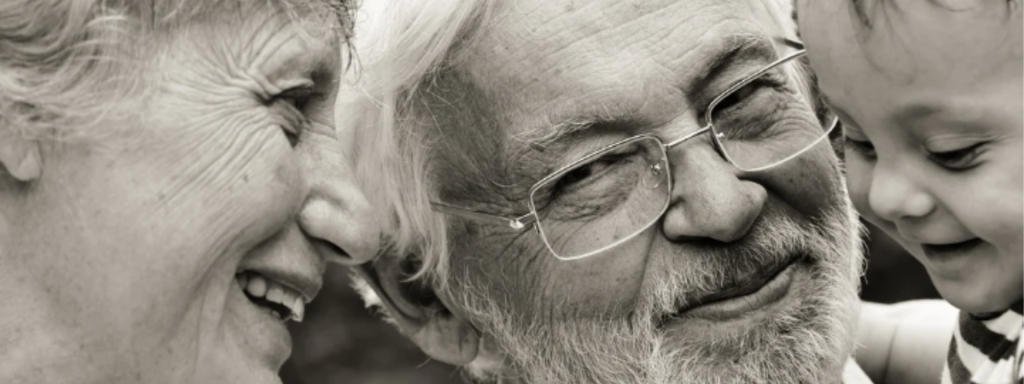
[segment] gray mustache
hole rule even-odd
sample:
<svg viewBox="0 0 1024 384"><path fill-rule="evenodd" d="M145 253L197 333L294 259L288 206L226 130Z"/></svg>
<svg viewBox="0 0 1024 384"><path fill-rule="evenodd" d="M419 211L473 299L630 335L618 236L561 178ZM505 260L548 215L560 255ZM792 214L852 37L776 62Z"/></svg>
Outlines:
<svg viewBox="0 0 1024 384"><path fill-rule="evenodd" d="M824 246L829 239L822 230L803 216L783 212L770 203L744 238L732 243L711 243L706 241L687 244L673 244L653 269L656 275L649 280L653 282L646 287L633 317L640 321L658 321L659 317L669 315L684 309L744 290L751 284L766 281L790 264L797 263L814 264L830 255L830 247Z"/></svg>

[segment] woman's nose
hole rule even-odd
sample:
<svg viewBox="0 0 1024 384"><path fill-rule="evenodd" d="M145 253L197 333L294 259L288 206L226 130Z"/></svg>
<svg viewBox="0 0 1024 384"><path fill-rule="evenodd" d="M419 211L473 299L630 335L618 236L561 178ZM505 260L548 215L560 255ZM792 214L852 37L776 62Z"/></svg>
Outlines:
<svg viewBox="0 0 1024 384"><path fill-rule="evenodd" d="M328 261L349 265L360 264L371 260L376 254L380 245L380 232L379 225L367 199L357 185L347 159L342 152L343 148L332 133L324 133L317 144L319 151L306 159L306 165L310 171L310 190L298 218L299 225Z"/></svg>
<svg viewBox="0 0 1024 384"><path fill-rule="evenodd" d="M380 241L379 226L371 212L369 203L363 194L352 184L332 183L335 185L323 186L323 192L312 194L301 211L299 218L299 223L304 232L312 238L314 243L329 262L351 265L360 264L371 260L378 250Z"/></svg>
<svg viewBox="0 0 1024 384"><path fill-rule="evenodd" d="M901 172L892 166L879 163L874 168L868 197L870 209L882 219L892 222L896 222L900 220L924 217L933 211L935 207L935 202L933 197L911 179L907 177L905 172Z"/></svg>

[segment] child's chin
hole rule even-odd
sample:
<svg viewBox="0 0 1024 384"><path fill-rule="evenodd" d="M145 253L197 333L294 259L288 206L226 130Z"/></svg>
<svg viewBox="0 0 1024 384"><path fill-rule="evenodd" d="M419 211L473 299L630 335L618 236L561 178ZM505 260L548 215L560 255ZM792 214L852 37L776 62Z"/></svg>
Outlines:
<svg viewBox="0 0 1024 384"><path fill-rule="evenodd" d="M945 300L962 311L978 314L1004 311L1023 299L1024 295L1019 284L998 284L992 277L988 277L987 281L979 281L975 279L967 279L954 281L938 279L932 276L939 292Z"/></svg>

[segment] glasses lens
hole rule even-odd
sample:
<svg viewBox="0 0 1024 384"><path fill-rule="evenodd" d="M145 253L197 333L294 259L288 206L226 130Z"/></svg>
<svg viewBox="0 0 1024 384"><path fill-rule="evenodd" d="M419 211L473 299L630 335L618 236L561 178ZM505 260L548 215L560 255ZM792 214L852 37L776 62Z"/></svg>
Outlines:
<svg viewBox="0 0 1024 384"><path fill-rule="evenodd" d="M822 128L813 112L799 92L798 87L784 69L799 56L794 56L735 86L731 92L722 96L709 109L710 123L719 144L726 156L734 165L743 170L752 171L767 169L788 161L821 142L829 132Z"/></svg>
<svg viewBox="0 0 1024 384"><path fill-rule="evenodd" d="M670 184L667 161L661 142L649 136L625 141L587 156L579 164L555 174L538 184L531 195L531 201L537 213L539 229L544 240L556 257L563 259L573 259L589 256L628 240L658 220L668 204Z"/></svg>

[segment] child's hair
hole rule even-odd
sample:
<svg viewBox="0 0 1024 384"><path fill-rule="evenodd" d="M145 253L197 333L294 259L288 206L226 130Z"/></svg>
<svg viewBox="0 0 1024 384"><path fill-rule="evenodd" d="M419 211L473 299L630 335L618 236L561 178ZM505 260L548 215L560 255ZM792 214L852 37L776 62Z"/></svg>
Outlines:
<svg viewBox="0 0 1024 384"><path fill-rule="evenodd" d="M890 20L889 11L903 12L898 1L875 0L850 0L855 15L862 26L869 30L873 28L877 19L876 13L881 12L884 19ZM952 12L965 11L967 8L953 6L948 0L925 0L929 3L938 7L946 9ZM1005 0L1006 10L1005 15L1010 15L1015 11L1020 9L1020 0Z"/></svg>
<svg viewBox="0 0 1024 384"><path fill-rule="evenodd" d="M892 1L880 0L849 0L850 5L853 9L853 14L858 20L860 25L869 30L874 26L876 9L880 6L884 17L888 19L888 12L891 10L900 11L899 5ZM961 11L964 9L951 6L946 0L924 0L934 5L952 11ZM1020 0L1005 0L1007 16L1020 9ZM798 20L797 7L793 7L792 11L794 20Z"/></svg>
<svg viewBox="0 0 1024 384"><path fill-rule="evenodd" d="M845 5L851 8L850 16L857 19L856 25L860 29L857 33L859 42L865 43L872 37L872 33L880 23L885 22L885 28L891 31L899 26L893 22L906 13L902 5L906 2L891 0L848 0ZM993 22L1010 22L1015 16L1019 16L1021 0L1005 0L1001 20L993 20ZM925 1L934 6L953 12L963 12L971 10L974 6L960 6L956 4L956 0L908 0L912 1ZM899 73L892 73L893 69L879 65L873 53L867 53L867 60L878 69L889 75L905 79L914 77L915 70L906 70ZM908 52L912 51L911 47L897 34L881 32L888 35L887 39L895 39L898 44L903 44ZM793 19L798 20L797 7L793 7ZM1003 46L992 46L993 50L1002 50ZM1012 41L1008 37L1007 42Z"/></svg>

